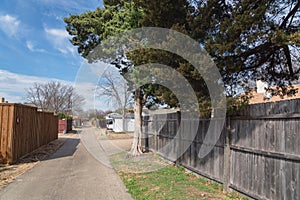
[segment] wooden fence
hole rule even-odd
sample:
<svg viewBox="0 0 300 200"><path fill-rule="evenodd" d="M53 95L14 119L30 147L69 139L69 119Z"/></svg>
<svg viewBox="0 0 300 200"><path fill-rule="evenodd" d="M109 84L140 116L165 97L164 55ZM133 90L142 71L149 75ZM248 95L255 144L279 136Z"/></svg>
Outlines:
<svg viewBox="0 0 300 200"><path fill-rule="evenodd" d="M96 124L94 126L98 128L107 128L106 123L107 120L105 119L95 119L97 120L93 123Z"/></svg>
<svg viewBox="0 0 300 200"><path fill-rule="evenodd" d="M59 119L58 122L58 132L61 133L68 133L68 132L72 131L72 125L73 119Z"/></svg>
<svg viewBox="0 0 300 200"><path fill-rule="evenodd" d="M199 151L205 144L204 140L210 122L206 119L200 119L199 126L196 135L192 140L183 135L190 135L194 124L195 120L183 120L180 122L180 113L175 113L164 115L155 115L144 118L143 127L146 138L143 143L145 147L155 152L168 159L172 153L164 151L164 147L172 142L172 140L180 140L172 150L174 155L180 146L187 142L191 145L188 148L176 161L176 162L197 173L224 184L224 189L230 188L238 191L256 199L300 199L300 100L290 100L271 103L259 104L248 106L245 111L239 113L240 116L228 117L218 140L210 153L201 160L198 155ZM181 137L176 136L179 126L183 126Z"/></svg>
<svg viewBox="0 0 300 200"><path fill-rule="evenodd" d="M0 105L0 162L5 163L12 163L21 157L43 145L44 145L58 138L58 118L51 113L43 112L38 112L37 108L20 104L11 104L5 103Z"/></svg>

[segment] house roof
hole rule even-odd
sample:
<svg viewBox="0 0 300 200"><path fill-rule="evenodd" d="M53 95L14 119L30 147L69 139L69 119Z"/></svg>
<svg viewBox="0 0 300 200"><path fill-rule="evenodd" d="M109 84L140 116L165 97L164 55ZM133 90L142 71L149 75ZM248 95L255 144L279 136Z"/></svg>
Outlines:
<svg viewBox="0 0 300 200"><path fill-rule="evenodd" d="M148 115L163 114L173 113L179 111L181 110L178 108L158 108L160 109L153 110L147 109L143 109L143 111L146 115L150 114Z"/></svg>
<svg viewBox="0 0 300 200"><path fill-rule="evenodd" d="M106 117L107 119L110 118L123 118L121 117L123 116L118 113L110 113L109 114L108 113Z"/></svg>
<svg viewBox="0 0 300 200"><path fill-rule="evenodd" d="M295 84L297 85L293 85L294 89L298 89L298 91L295 95L291 96L287 96L287 95L282 98L279 96L272 96L271 98L265 97L267 96L263 93L257 93L254 89L252 93L253 97L249 100L249 104L256 104L260 103L275 102L285 100L299 99L300 97L300 84Z"/></svg>

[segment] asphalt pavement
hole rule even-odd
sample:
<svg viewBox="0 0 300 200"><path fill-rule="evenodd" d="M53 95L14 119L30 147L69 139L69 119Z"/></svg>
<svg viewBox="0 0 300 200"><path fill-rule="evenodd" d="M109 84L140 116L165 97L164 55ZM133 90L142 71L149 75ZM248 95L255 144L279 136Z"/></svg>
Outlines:
<svg viewBox="0 0 300 200"><path fill-rule="evenodd" d="M39 200L47 199L62 200L81 200L85 199L92 200L97 199L102 200L122 200L133 199L127 192L123 182L111 166L105 152L105 148L98 141L93 131L93 128L84 128L80 134L70 138L67 138L63 146L55 153L46 160L41 162L37 165L19 177L13 182L6 187L0 190L0 199L7 200L22 200L26 199Z"/></svg>

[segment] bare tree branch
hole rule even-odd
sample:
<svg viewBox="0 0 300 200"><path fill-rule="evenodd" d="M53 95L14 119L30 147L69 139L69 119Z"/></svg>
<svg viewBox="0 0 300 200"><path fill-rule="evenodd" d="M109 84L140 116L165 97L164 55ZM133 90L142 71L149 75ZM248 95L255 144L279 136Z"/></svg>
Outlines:
<svg viewBox="0 0 300 200"><path fill-rule="evenodd" d="M108 98L108 104L112 104L118 108L121 112L123 120L123 131L125 128L125 124L124 120L125 120L126 109L129 105L130 101L130 97L132 93L132 92L128 91L128 87L126 81L122 78L121 77L116 75L111 72L106 72L103 77L103 80L100 82L99 87L99 96L106 97Z"/></svg>
<svg viewBox="0 0 300 200"><path fill-rule="evenodd" d="M63 113L72 114L72 111L82 110L81 107L84 102L84 98L76 93L72 86L64 85L59 82L52 82L47 83L43 84L35 83L34 86L28 89L26 97L28 102L36 106L44 111L49 111L57 113L61 112Z"/></svg>

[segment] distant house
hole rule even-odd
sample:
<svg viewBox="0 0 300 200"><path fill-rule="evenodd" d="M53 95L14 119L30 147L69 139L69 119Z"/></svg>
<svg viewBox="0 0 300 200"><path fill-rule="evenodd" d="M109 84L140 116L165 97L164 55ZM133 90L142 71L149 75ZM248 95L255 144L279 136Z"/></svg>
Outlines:
<svg viewBox="0 0 300 200"><path fill-rule="evenodd" d="M293 85L294 89L298 89L298 91L295 95L291 96L285 96L282 98L279 96L274 96L271 94L265 91L265 87L266 89L268 87L267 83L264 82L259 80L256 84L257 84L256 90L254 89L253 88L252 93L253 97L249 100L249 104L254 104L271 102L275 102L285 100L299 99L300 97L300 84Z"/></svg>
<svg viewBox="0 0 300 200"><path fill-rule="evenodd" d="M124 132L122 131L129 132L133 132L134 130L134 115L129 113L125 115L125 130L123 130L123 122L122 115L121 115L117 113L110 113L105 117L106 119L106 125L107 129L112 130L115 132Z"/></svg>
<svg viewBox="0 0 300 200"><path fill-rule="evenodd" d="M106 125L107 129L112 130L113 128L113 124L114 126L115 119L122 119L122 116L120 114L116 113L111 113L107 115L106 114L105 120L106 118Z"/></svg>

